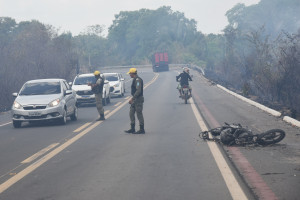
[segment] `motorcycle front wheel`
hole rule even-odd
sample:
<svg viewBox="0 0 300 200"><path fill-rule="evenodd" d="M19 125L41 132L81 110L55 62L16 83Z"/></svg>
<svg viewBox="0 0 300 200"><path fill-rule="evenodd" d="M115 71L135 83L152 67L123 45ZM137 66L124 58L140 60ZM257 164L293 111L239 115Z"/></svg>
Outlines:
<svg viewBox="0 0 300 200"><path fill-rule="evenodd" d="M258 136L257 143L261 145L265 145L274 144L280 142L285 136L285 132L283 130L279 129L273 129L263 133L262 133Z"/></svg>

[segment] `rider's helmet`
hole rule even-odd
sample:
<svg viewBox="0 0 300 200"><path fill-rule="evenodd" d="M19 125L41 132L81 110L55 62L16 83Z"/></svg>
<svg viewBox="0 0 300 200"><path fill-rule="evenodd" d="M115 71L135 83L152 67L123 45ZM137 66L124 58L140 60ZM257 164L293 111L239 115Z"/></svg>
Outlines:
<svg viewBox="0 0 300 200"><path fill-rule="evenodd" d="M189 68L187 67L185 67L184 70L186 73L189 73Z"/></svg>
<svg viewBox="0 0 300 200"><path fill-rule="evenodd" d="M100 71L95 71L94 74L95 76L99 76L100 75Z"/></svg>
<svg viewBox="0 0 300 200"><path fill-rule="evenodd" d="M228 129L223 130L220 135L221 142L224 144L229 145L234 141L234 137L232 133L232 131L229 127Z"/></svg>

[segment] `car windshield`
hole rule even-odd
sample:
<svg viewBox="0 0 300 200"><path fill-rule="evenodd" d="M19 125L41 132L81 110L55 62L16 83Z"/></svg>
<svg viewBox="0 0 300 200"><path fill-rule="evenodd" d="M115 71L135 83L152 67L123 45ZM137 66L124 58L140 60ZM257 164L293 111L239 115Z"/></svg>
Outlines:
<svg viewBox="0 0 300 200"><path fill-rule="evenodd" d="M105 78L106 76L106 80L111 81L118 81L118 77L115 75L106 75Z"/></svg>
<svg viewBox="0 0 300 200"><path fill-rule="evenodd" d="M57 94L61 93L61 87L60 82L39 82L35 83L26 83L22 89L19 95L44 95L53 94Z"/></svg>
<svg viewBox="0 0 300 200"><path fill-rule="evenodd" d="M74 85L87 85L89 83L95 83L96 81L95 77L93 76L89 76L91 77L77 77L75 80Z"/></svg>

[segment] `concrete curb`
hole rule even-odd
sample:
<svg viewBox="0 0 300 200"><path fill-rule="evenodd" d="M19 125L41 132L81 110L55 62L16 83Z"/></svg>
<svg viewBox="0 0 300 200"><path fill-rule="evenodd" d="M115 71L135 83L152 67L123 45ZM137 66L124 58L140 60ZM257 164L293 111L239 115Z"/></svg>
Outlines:
<svg viewBox="0 0 300 200"><path fill-rule="evenodd" d="M218 84L217 83L217 87L218 87L223 90L232 95L248 103L255 106L264 111L269 113L274 116L279 117L281 116L281 113L277 111L267 107L254 101L237 94ZM284 121L291 124L291 125L296 126L300 128L300 121L297 120L288 116L284 116L283 118L283 122ZM205 77L205 76L202 77L208 81L210 80ZM197 71L200 73L198 69ZM202 74L203 76L203 73Z"/></svg>
<svg viewBox="0 0 300 200"><path fill-rule="evenodd" d="M236 97L250 104L255 106L264 111L269 113L274 116L279 117L281 116L281 113L277 111L267 107L263 105L251 100L244 97L231 91L224 87L218 84L217 83L217 87L218 87L223 90ZM288 116L284 116L283 119L283 121L287 122L295 126L300 127L300 121L299 121Z"/></svg>
<svg viewBox="0 0 300 200"><path fill-rule="evenodd" d="M229 93L234 96L248 103L257 107L262 110L264 110L264 111L269 113L274 116L279 117L281 116L281 113L277 111L267 107L263 105L251 100L244 97L233 92L218 84L217 83L217 87L218 87Z"/></svg>
<svg viewBox="0 0 300 200"><path fill-rule="evenodd" d="M300 127L300 121L299 121L288 116L284 116L283 119L285 121L295 126Z"/></svg>

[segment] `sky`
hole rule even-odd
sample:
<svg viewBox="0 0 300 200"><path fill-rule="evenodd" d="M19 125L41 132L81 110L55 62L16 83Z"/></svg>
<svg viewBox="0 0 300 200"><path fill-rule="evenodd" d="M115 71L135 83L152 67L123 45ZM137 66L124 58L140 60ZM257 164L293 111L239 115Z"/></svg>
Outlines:
<svg viewBox="0 0 300 200"><path fill-rule="evenodd" d="M191 19L195 19L197 22L197 30L205 34L213 33L215 34L222 33L222 31L228 23L225 13L238 3L243 3L248 6L249 5L256 4L261 0L0 0L0 17L10 17L14 19L18 22L36 20L42 23L51 25L58 29L60 33L67 32L71 32L73 36L77 35L85 30L89 26L98 24L106 26L104 34L106 34L109 27L113 22L115 15L122 11L133 11L145 8L154 10L162 6L171 6L172 11L178 11L184 13L186 18Z"/></svg>

